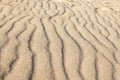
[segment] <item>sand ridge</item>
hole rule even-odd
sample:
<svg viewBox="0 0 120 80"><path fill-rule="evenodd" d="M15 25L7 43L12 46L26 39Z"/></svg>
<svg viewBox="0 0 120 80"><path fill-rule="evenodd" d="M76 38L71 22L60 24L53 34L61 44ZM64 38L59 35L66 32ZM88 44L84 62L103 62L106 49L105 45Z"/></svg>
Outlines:
<svg viewBox="0 0 120 80"><path fill-rule="evenodd" d="M0 80L120 80L120 22L120 7L119 5L120 1L114 0L106 0L102 1L98 0L44 0L0 0Z"/></svg>

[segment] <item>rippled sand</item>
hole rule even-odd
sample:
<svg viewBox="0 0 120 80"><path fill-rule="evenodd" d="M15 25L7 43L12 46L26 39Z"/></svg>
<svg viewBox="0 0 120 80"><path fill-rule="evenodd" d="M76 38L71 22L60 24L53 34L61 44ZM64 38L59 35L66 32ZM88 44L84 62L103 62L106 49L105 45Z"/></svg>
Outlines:
<svg viewBox="0 0 120 80"><path fill-rule="evenodd" d="M0 0L0 80L120 80L120 1L118 0L60 0Z"/></svg>

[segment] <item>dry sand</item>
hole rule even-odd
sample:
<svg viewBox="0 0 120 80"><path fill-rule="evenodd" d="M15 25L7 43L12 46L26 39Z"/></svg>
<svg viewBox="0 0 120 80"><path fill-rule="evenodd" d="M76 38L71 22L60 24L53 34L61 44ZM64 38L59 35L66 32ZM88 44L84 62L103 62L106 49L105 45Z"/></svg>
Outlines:
<svg viewBox="0 0 120 80"><path fill-rule="evenodd" d="M0 80L120 80L120 1L114 0L56 0L48 0L50 1L44 0L0 0Z"/></svg>

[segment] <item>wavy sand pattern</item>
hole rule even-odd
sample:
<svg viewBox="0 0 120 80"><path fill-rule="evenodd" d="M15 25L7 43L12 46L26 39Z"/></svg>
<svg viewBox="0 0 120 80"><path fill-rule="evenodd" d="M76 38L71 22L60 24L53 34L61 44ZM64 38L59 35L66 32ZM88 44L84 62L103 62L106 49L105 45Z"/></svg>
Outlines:
<svg viewBox="0 0 120 80"><path fill-rule="evenodd" d="M69 0L48 0L50 1L44 0L0 0L0 80L120 80L120 1L114 0L73 0L75 1Z"/></svg>

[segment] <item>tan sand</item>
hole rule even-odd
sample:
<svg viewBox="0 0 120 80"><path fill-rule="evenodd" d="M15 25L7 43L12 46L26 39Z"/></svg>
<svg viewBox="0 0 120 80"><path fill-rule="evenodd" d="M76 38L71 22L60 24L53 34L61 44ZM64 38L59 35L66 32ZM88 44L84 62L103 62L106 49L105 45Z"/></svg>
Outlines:
<svg viewBox="0 0 120 80"><path fill-rule="evenodd" d="M120 0L0 0L0 80L120 80Z"/></svg>

